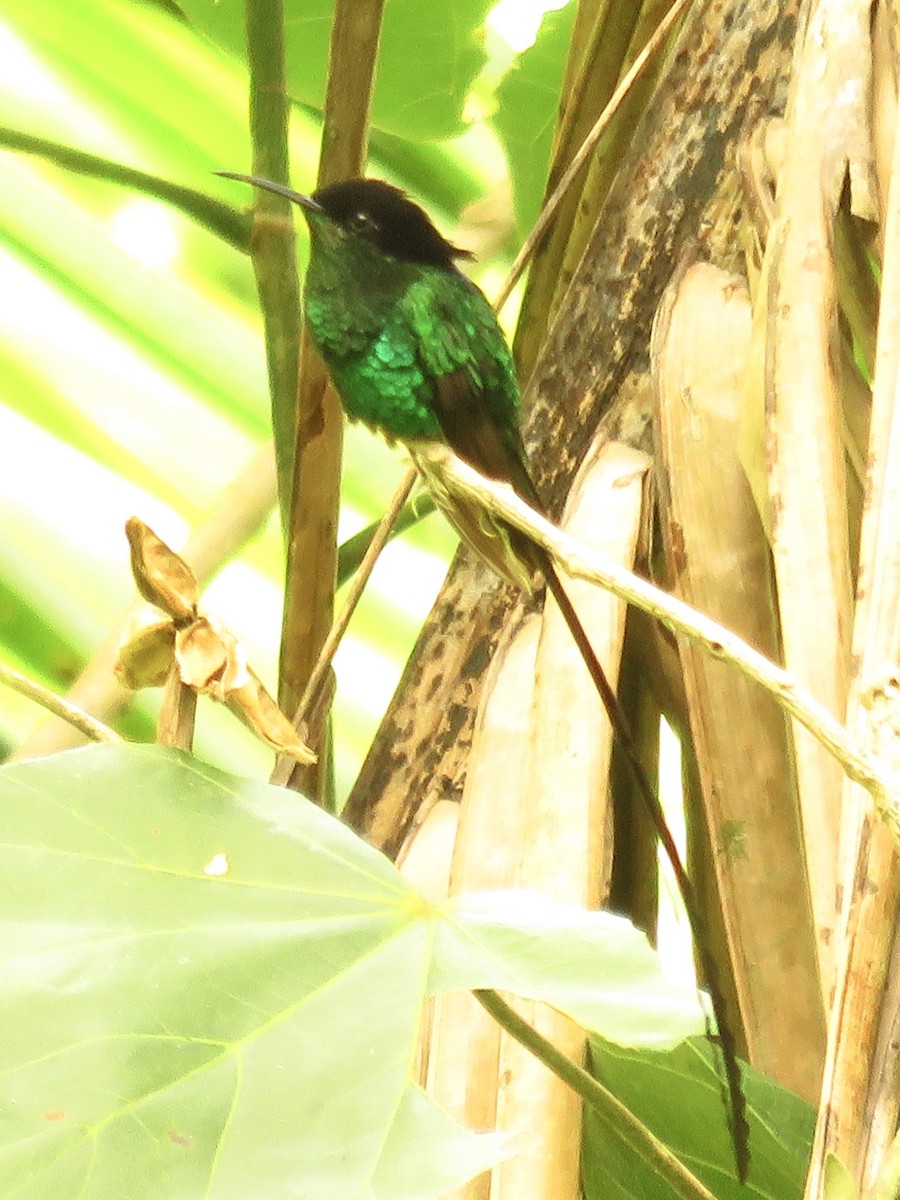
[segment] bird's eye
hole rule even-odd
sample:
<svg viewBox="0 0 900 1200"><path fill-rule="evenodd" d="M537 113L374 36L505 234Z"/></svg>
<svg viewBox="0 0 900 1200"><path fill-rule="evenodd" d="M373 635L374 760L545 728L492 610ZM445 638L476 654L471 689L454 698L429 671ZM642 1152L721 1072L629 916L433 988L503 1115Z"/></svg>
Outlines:
<svg viewBox="0 0 900 1200"><path fill-rule="evenodd" d="M348 228L354 232L364 235L373 232L376 228L376 224L372 217L365 211L361 210L350 215L347 221Z"/></svg>

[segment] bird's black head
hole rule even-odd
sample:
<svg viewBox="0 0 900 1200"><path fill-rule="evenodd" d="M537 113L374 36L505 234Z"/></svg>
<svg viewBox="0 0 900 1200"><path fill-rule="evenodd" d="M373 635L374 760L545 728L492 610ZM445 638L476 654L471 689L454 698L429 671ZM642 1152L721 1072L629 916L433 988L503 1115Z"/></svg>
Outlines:
<svg viewBox="0 0 900 1200"><path fill-rule="evenodd" d="M381 180L358 178L329 185L316 191L311 198L328 217L347 232L371 242L383 253L402 261L450 269L455 258L472 258L469 252L458 248L442 237L424 210L409 199L403 191Z"/></svg>

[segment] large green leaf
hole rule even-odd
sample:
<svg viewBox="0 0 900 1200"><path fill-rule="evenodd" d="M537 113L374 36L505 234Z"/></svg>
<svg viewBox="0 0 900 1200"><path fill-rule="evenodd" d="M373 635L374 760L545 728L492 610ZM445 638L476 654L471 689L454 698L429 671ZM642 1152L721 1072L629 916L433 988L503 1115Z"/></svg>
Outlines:
<svg viewBox="0 0 900 1200"><path fill-rule="evenodd" d="M592 1041L593 1073L675 1152L719 1200L738 1200L752 1196L765 1200L798 1200L802 1193L815 1118L814 1108L748 1066L742 1067L750 1135L751 1162L748 1183L742 1186L736 1179L731 1142L726 1122L720 1069L708 1040L693 1038L666 1054L623 1048L597 1039ZM583 1163L586 1200L659 1200L670 1193L638 1149L589 1110L586 1115Z"/></svg>
<svg viewBox="0 0 900 1200"><path fill-rule="evenodd" d="M531 896L458 899L442 911L425 903L385 859L339 823L292 793L236 779L173 753L149 747L93 747L0 770L0 876L3 880L0 1066L5 1079L0 1141L0 1185L27 1200L76 1195L84 1200L246 1197L250 1179L254 1196L335 1198L440 1196L507 1152L501 1143L464 1133L424 1099L409 1077L421 1007L427 996L451 988L500 986L545 999L609 1035L644 1044L670 1042L697 1026L697 1004L665 982L642 935L620 918L565 909Z"/></svg>
<svg viewBox="0 0 900 1200"><path fill-rule="evenodd" d="M481 44L483 19L493 5L492 0L441 0L439 16L433 6L417 0L386 0L372 115L375 126L411 139L446 138L463 129L461 111L469 88L486 60ZM333 0L288 0L285 6L286 68L292 97L315 108L321 108L324 96L333 8ZM245 24L243 0L179 0L179 5L190 21L217 43L243 59L245 53Z"/></svg>

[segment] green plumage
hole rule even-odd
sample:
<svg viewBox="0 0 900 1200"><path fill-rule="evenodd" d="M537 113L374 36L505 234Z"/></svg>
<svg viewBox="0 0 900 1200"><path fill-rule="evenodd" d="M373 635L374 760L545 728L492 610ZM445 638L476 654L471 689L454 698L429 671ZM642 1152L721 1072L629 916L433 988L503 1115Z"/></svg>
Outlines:
<svg viewBox="0 0 900 1200"><path fill-rule="evenodd" d="M378 251L366 243L319 248L313 224L313 252L305 284L306 320L313 340L326 363L348 414L397 441L443 440L444 434L436 414L436 380L463 371L483 398L487 418L509 431L513 445L518 445L519 391L509 350L484 295L457 270L393 261L386 270L383 257L371 262Z"/></svg>
<svg viewBox="0 0 900 1200"><path fill-rule="evenodd" d="M520 395L511 354L491 308L482 292L458 270L452 259L462 253L441 237L424 212L393 188L378 181L362 180L339 184L302 200L311 235L311 254L304 289L306 323L349 417L367 424L390 440L405 443L439 506L459 533L502 577L528 590L532 585L536 563L531 545L484 510L447 493L423 451L423 443L444 443L485 475L510 482L533 505L538 501L527 470L519 430Z"/></svg>

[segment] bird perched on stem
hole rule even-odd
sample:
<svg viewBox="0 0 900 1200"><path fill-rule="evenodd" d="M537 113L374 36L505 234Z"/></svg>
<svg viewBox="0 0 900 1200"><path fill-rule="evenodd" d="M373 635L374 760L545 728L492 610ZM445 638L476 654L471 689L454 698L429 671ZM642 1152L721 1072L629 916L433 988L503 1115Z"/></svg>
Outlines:
<svg viewBox="0 0 900 1200"><path fill-rule="evenodd" d="M306 324L349 417L405 444L439 505L458 532L501 577L530 592L540 574L559 606L605 708L643 800L673 868L683 898L716 1017L730 1100L732 1136L739 1178L745 1178L749 1153L741 1079L717 974L690 879L685 872L654 789L643 768L626 719L547 551L485 510L447 492L428 459L419 452L424 443L443 443L485 476L509 483L521 498L542 514L547 515L530 473L519 427L520 392L510 351L486 296L456 267L457 259L472 257L443 238L423 209L392 185L375 179L354 179L332 184L308 196L262 178L224 172L225 176L286 196L301 207L310 231L311 253L304 288Z"/></svg>

